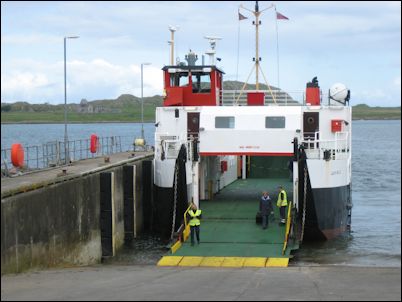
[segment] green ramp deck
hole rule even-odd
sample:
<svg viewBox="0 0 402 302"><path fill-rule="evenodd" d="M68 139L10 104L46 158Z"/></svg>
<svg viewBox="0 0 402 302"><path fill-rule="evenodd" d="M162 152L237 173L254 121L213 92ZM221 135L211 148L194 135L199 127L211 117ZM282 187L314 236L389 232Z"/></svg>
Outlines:
<svg viewBox="0 0 402 302"><path fill-rule="evenodd" d="M237 263L244 263L232 266L244 266L248 258L257 258L261 265L250 265L254 266L269 266L269 259L283 259L286 267L292 248L297 250L298 246L289 246L283 256L282 252L285 236L285 225L279 225L280 217L276 203L279 185L283 185L288 194L288 200L292 200L292 183L287 179L258 179L237 180L215 195L213 200L200 202L200 208L202 212L202 217L200 231L200 237L201 243L191 246L189 237L173 255L177 258L170 257L166 265L183 265L186 261L191 267L196 263L200 264L211 261L215 264L220 258L222 265L210 265L214 266L224 266L225 258L239 258ZM265 190L269 192L274 206L274 217L270 216L268 228L263 230L261 224L256 224L255 217L259 207L259 201L261 194ZM164 265L162 260L158 265ZM194 257L188 261L187 257Z"/></svg>

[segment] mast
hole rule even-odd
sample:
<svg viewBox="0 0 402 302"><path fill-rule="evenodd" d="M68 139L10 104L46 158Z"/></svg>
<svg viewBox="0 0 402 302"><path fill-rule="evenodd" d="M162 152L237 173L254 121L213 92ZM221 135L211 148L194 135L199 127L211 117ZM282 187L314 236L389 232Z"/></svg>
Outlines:
<svg viewBox="0 0 402 302"><path fill-rule="evenodd" d="M271 89L261 68L260 67L260 63L261 59L259 56L259 25L261 25L261 21L259 21L259 18L262 12L275 6L276 5L272 4L268 7L260 11L258 5L258 1L256 1L255 6L255 10L253 11L245 7L241 4L240 3L240 8L242 8L254 14L255 18L255 21L253 21L253 25L255 25L256 29L256 57L252 60L256 62L255 63L252 68L249 75L242 88L239 95L236 100L236 104L237 104L243 92L252 73L254 68L255 68L256 74L256 90L259 90L259 79L258 81L259 72L261 72L267 86L274 102L276 103L275 97Z"/></svg>
<svg viewBox="0 0 402 302"><path fill-rule="evenodd" d="M170 56L170 65L174 66L174 32L177 31L178 27L173 26L169 26L169 30L171 31L171 40L169 41L168 42L171 47Z"/></svg>
<svg viewBox="0 0 402 302"><path fill-rule="evenodd" d="M260 62L259 53L259 17L260 13L259 10L258 1L256 1L254 14L256 19L255 21L256 31L256 53L255 62L256 68L256 90L259 90L259 82L258 78L259 68L259 60Z"/></svg>
<svg viewBox="0 0 402 302"><path fill-rule="evenodd" d="M240 7L254 14L255 18L255 21L253 21L253 25L255 25L255 51L256 55L254 59L255 63L254 68L255 66L256 78L256 90L259 90L259 81L260 63L261 59L259 56L259 26L261 25L261 21L259 19L262 12L275 6L272 4L268 7L260 11L259 8L258 1L256 1L255 6L255 10L253 11L244 7L244 6L240 5Z"/></svg>

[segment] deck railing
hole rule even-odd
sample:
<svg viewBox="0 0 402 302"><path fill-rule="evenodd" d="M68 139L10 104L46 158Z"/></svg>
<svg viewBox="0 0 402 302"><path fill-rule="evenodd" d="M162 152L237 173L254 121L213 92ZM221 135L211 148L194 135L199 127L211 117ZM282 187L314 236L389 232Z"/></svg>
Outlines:
<svg viewBox="0 0 402 302"><path fill-rule="evenodd" d="M91 143L89 139L72 140L67 142L67 147L66 149L64 141L53 141L45 143L41 145L29 146L23 147L24 151L24 164L22 168L17 169L13 167L11 156L11 148L1 149L1 176L9 176L22 174L30 171L44 169L51 167L59 166L67 164L65 159L68 158L72 161L74 161L112 154L125 151L133 151L134 147L134 137L128 136L111 136L109 137L99 137L99 147L96 153L90 153L90 147ZM65 150L67 150L69 156L66 157Z"/></svg>
<svg viewBox="0 0 402 302"><path fill-rule="evenodd" d="M258 92L264 92L264 105L295 106L306 105L305 90L296 90L284 91L276 89L270 90L258 90ZM247 92L257 92L257 90L221 90L220 92L222 97L222 106L247 106ZM328 97L328 93L322 91L320 95L321 101L321 105L331 105ZM331 104L334 105L340 105L338 104Z"/></svg>
<svg viewBox="0 0 402 302"><path fill-rule="evenodd" d="M309 159L324 159L326 155L328 159L344 159L349 157L350 151L350 145L349 132L335 132L335 139L329 140L320 139L320 132L314 132L308 133L304 133L305 137L301 142L305 149Z"/></svg>

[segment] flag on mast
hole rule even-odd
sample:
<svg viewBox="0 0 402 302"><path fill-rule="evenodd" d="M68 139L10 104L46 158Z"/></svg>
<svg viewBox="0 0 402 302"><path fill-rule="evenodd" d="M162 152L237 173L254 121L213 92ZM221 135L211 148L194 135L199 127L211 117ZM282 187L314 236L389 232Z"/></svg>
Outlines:
<svg viewBox="0 0 402 302"><path fill-rule="evenodd" d="M238 11L238 15L239 21L246 19L247 19L249 18L243 15L239 12Z"/></svg>
<svg viewBox="0 0 402 302"><path fill-rule="evenodd" d="M277 19L289 20L290 19L280 13L278 12L276 12L276 15Z"/></svg>

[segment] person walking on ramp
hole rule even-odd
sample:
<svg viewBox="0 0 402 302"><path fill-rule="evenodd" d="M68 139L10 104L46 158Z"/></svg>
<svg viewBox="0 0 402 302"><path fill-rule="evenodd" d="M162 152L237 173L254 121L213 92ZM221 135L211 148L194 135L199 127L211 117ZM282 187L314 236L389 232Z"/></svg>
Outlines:
<svg viewBox="0 0 402 302"><path fill-rule="evenodd" d="M269 223L268 218L270 214L273 210L272 203L270 198L268 194L269 193L265 191L264 190L263 195L260 200L260 211L262 218L262 228L265 229L267 228Z"/></svg>

